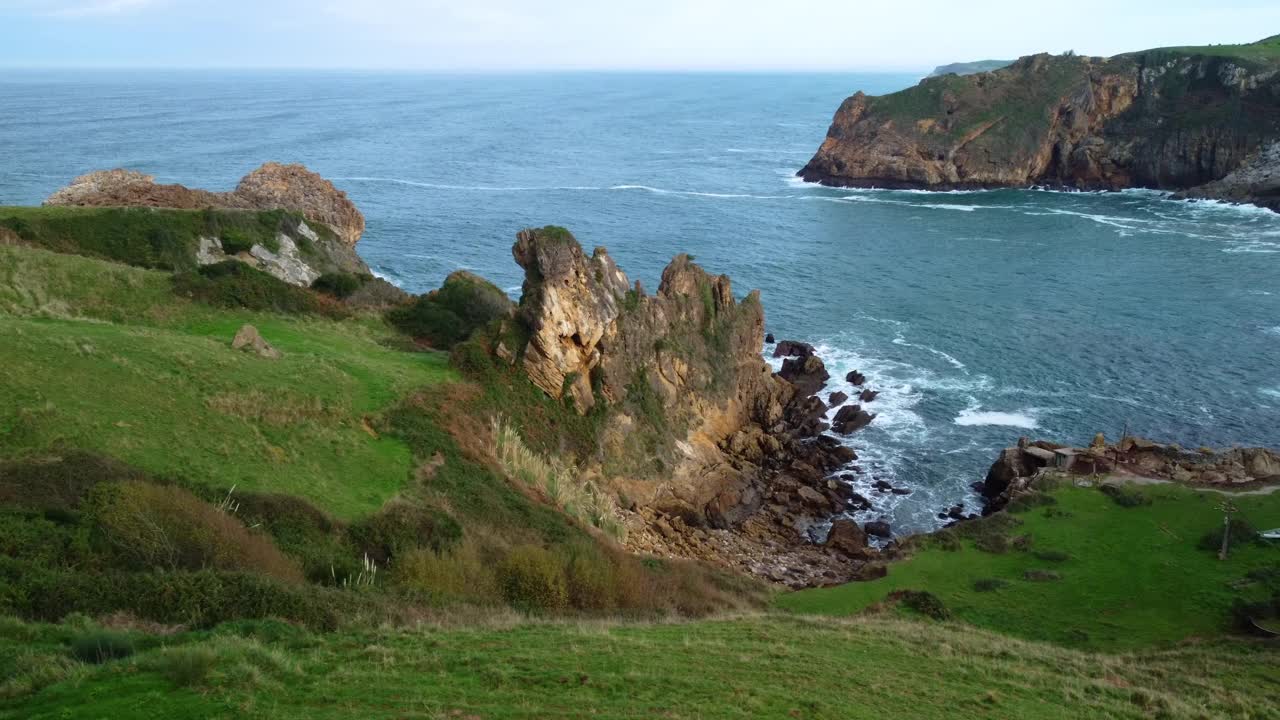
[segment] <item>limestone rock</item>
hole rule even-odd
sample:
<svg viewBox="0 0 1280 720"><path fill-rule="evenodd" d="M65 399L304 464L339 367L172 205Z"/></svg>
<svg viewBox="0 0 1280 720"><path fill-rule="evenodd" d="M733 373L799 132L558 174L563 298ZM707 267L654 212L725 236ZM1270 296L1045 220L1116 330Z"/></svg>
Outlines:
<svg viewBox="0 0 1280 720"><path fill-rule="evenodd" d="M267 359L279 359L283 355L267 342L253 325L245 324L237 332L232 341L232 348L252 353Z"/></svg>

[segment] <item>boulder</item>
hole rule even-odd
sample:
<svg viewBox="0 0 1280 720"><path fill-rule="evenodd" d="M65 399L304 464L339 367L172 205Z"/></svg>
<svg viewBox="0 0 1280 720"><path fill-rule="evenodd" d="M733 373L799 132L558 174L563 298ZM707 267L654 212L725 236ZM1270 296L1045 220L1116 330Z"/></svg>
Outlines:
<svg viewBox="0 0 1280 720"><path fill-rule="evenodd" d="M846 402L849 398L848 394L838 391L831 393L828 398L828 407L836 407Z"/></svg>
<svg viewBox="0 0 1280 720"><path fill-rule="evenodd" d="M874 401L881 392L864 388L859 395L859 400L863 403L868 403Z"/></svg>
<svg viewBox="0 0 1280 720"><path fill-rule="evenodd" d="M783 379L795 386L797 393L801 395L812 395L823 387L830 376L821 359L814 355L810 354L801 356L787 358L778 374Z"/></svg>
<svg viewBox="0 0 1280 720"><path fill-rule="evenodd" d="M283 355L265 340L253 325L245 324L237 332L232 341L232 348L252 353L267 359L279 359Z"/></svg>
<svg viewBox="0 0 1280 720"><path fill-rule="evenodd" d="M792 340L783 340L777 343L773 355L774 358L785 357L807 357L815 354L814 348L811 344Z"/></svg>
<svg viewBox="0 0 1280 720"><path fill-rule="evenodd" d="M836 432L845 435L851 434L865 427L871 423L875 416L865 411L858 405L846 405L839 410L833 420L832 427Z"/></svg>
<svg viewBox="0 0 1280 720"><path fill-rule="evenodd" d="M867 535L886 539L892 537L891 525L887 521L881 520L878 520L865 523L864 530Z"/></svg>
<svg viewBox="0 0 1280 720"><path fill-rule="evenodd" d="M765 343L770 344L775 344L776 342L774 335L772 333L768 333L765 337Z"/></svg>
<svg viewBox="0 0 1280 720"><path fill-rule="evenodd" d="M852 519L841 518L834 521L825 542L825 546L852 558L866 558L869 554L867 535Z"/></svg>
<svg viewBox="0 0 1280 720"><path fill-rule="evenodd" d="M1022 449L1014 447L1004 449L1000 456L990 468L983 483L983 496L989 499L996 498L1006 491L1015 479L1029 476L1031 472L1025 460Z"/></svg>
<svg viewBox="0 0 1280 720"><path fill-rule="evenodd" d="M797 495L802 503L807 506L816 509L825 510L830 508L830 501L826 496L810 487L801 485L797 491Z"/></svg>
<svg viewBox="0 0 1280 720"><path fill-rule="evenodd" d="M860 387L866 383L866 376L856 370L846 373L845 381L856 387Z"/></svg>

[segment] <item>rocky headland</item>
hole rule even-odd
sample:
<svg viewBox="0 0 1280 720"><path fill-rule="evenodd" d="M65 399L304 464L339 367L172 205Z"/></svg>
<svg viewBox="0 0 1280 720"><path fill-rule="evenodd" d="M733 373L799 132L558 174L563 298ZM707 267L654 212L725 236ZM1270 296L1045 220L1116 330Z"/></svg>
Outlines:
<svg viewBox="0 0 1280 720"><path fill-rule="evenodd" d="M1279 35L1251 45L1156 49L1104 58L1042 54L1022 58L1005 68L969 75L949 74L927 78L913 88L875 98L859 91L840 105L821 148L798 174L806 180L834 186L949 190L1041 186L1093 190L1136 188L1183 191L1187 197L1254 203L1276 210L1280 167L1274 145L1280 138L1280 39Z"/></svg>
<svg viewBox="0 0 1280 720"><path fill-rule="evenodd" d="M297 217L283 217L270 243L241 243L237 237L210 233L201 235L194 250L197 263L204 266L236 258L294 285L308 286L326 272L342 272L369 275L369 269L354 249L366 226L363 216L342 190L302 165L268 162L244 177L233 191L221 192L190 188L177 184L157 184L151 175L124 169L91 172L76 178L68 186L53 193L43 204L50 206L117 208L145 207L184 210L285 211Z"/></svg>
<svg viewBox="0 0 1280 720"><path fill-rule="evenodd" d="M839 582L858 576L876 556L860 526L845 520L827 539L830 520L867 503L842 478L857 455L827 431L833 427L823 419L836 404L818 397L830 376L810 345L792 341L777 342L773 353L784 361L776 374L760 354L766 340L763 309L757 291L737 300L728 276L710 274L681 254L666 267L654 295L632 283L602 247L587 255L568 231L554 227L520 232L512 253L526 273L519 309L504 321L490 348L494 355L519 370L548 395L601 418L597 453L582 464L583 470L628 500L629 545L638 551L698 558L728 564L794 587ZM850 434L872 421L872 416L857 405L842 407L834 418L835 431Z"/></svg>

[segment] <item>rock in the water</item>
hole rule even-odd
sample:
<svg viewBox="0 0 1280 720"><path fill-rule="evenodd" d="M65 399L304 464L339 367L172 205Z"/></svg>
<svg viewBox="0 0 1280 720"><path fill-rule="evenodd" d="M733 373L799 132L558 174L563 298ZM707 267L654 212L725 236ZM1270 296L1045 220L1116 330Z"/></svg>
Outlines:
<svg viewBox="0 0 1280 720"><path fill-rule="evenodd" d="M880 393L877 391L869 389L864 389L859 395L859 400L863 403L868 403L874 401Z"/></svg>
<svg viewBox="0 0 1280 720"><path fill-rule="evenodd" d="M856 387L860 387L866 383L866 376L855 369L846 374L845 381Z"/></svg>
<svg viewBox="0 0 1280 720"><path fill-rule="evenodd" d="M849 435L865 427L871 423L875 416L865 411L858 405L846 406L841 408L833 419L832 428L840 434Z"/></svg>
<svg viewBox="0 0 1280 720"><path fill-rule="evenodd" d="M765 343L770 344L775 344L776 342L774 335L772 333L768 333L765 337Z"/></svg>
<svg viewBox="0 0 1280 720"><path fill-rule="evenodd" d="M812 395L823 387L830 376L821 359L814 355L807 355L799 357L789 357L784 361L781 369L777 375L794 385L799 395Z"/></svg>
<svg viewBox="0 0 1280 720"><path fill-rule="evenodd" d="M848 394L838 391L830 393L828 400L828 407L835 407L841 405L846 402L849 398Z"/></svg>
<svg viewBox="0 0 1280 720"><path fill-rule="evenodd" d="M784 357L808 357L814 355L815 349L811 344L792 340L781 340L776 346L773 355L775 358Z"/></svg>
<svg viewBox="0 0 1280 720"><path fill-rule="evenodd" d="M887 521L881 520L877 520L866 523L864 530L867 535L883 538L892 538L891 526Z"/></svg>
<svg viewBox="0 0 1280 720"><path fill-rule="evenodd" d="M253 325L245 324L238 330L232 342L232 349L247 351L268 359L276 359L283 357L281 353L267 342Z"/></svg>
<svg viewBox="0 0 1280 720"><path fill-rule="evenodd" d="M865 558L869 553L867 534L852 519L841 518L834 521L824 545L853 558Z"/></svg>

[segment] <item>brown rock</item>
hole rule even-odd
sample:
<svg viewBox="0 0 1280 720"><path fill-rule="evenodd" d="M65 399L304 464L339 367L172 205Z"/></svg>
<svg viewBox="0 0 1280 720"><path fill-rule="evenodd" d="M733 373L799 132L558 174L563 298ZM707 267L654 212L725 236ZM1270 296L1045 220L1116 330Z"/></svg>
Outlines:
<svg viewBox="0 0 1280 720"><path fill-rule="evenodd" d="M269 359L278 359L283 356L279 351L266 342L253 325L245 324L238 330L232 341L232 349L241 350L251 352L261 357Z"/></svg>
<svg viewBox="0 0 1280 720"><path fill-rule="evenodd" d="M852 519L842 518L834 521L825 542L825 546L852 558L865 558L870 554L866 534Z"/></svg>
<svg viewBox="0 0 1280 720"><path fill-rule="evenodd" d="M867 412L857 405L847 406L846 405L839 410L833 420L832 427L836 432L846 435L851 434L865 427L871 423L875 416Z"/></svg>

